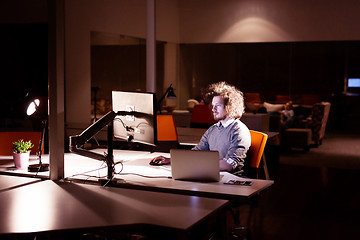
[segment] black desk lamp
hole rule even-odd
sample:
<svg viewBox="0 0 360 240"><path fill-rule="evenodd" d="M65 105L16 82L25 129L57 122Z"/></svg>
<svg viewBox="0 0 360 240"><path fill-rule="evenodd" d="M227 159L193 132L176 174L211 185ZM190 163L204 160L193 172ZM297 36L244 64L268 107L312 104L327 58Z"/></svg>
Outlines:
<svg viewBox="0 0 360 240"><path fill-rule="evenodd" d="M36 99L31 102L30 103L27 108L27 115L30 116L35 114L39 116L42 120L43 127L42 132L42 133L36 153L39 159L39 164L33 164L28 167L29 172L39 172L48 171L49 169L49 164L42 163L41 158L43 147L45 133L47 125L47 116L42 113L39 108L40 103L40 99Z"/></svg>
<svg viewBox="0 0 360 240"><path fill-rule="evenodd" d="M171 83L170 85L162 96L159 100L157 104L158 104L158 109L161 114L161 105L163 101L167 94L167 98L176 98L176 96L174 92L174 88L173 90L172 85Z"/></svg>

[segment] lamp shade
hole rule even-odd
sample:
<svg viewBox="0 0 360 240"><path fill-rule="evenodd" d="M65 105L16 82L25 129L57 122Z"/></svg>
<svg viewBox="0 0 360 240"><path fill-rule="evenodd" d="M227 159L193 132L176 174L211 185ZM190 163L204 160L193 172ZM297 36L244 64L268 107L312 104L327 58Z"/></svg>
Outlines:
<svg viewBox="0 0 360 240"><path fill-rule="evenodd" d="M168 98L176 98L176 96L174 92L174 89L170 86L168 89L167 99Z"/></svg>
<svg viewBox="0 0 360 240"><path fill-rule="evenodd" d="M30 103L27 108L27 112L26 112L28 116L30 116L36 112L38 107L39 107L40 103L40 100L38 99L36 99L31 102Z"/></svg>

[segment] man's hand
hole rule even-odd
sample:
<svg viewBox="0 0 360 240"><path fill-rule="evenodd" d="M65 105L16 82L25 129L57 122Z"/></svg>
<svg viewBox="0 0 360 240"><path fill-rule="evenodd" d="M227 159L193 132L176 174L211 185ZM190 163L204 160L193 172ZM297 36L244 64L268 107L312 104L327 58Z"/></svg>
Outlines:
<svg viewBox="0 0 360 240"><path fill-rule="evenodd" d="M170 158L167 158L163 156L158 156L154 158L148 163L151 165L163 165L170 164Z"/></svg>
<svg viewBox="0 0 360 240"><path fill-rule="evenodd" d="M232 166L224 160L222 158L219 162L220 171L229 171L233 170Z"/></svg>

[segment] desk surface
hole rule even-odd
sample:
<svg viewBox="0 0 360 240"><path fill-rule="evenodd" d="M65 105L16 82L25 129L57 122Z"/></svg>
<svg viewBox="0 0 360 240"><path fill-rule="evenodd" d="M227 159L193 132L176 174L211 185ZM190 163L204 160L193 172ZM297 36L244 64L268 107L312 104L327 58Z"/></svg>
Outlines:
<svg viewBox="0 0 360 240"><path fill-rule="evenodd" d="M220 181L207 183L175 180L171 179L171 165L161 166L153 166L149 165L149 161L154 157L160 155L169 156L169 153L153 153L141 151L134 151L114 150L114 162L124 162L116 165L115 170L116 174L114 179L118 181L119 186L124 187L150 190L179 193L183 194L221 198L228 199L249 197L267 188L273 184L273 181L267 180L253 179L253 184L249 186L229 185L223 183L230 179L246 180L226 172L220 172ZM105 178L107 175L107 170L106 165L102 162L68 152L65 156L65 177L70 179L79 180L97 181L101 177ZM17 174L31 175L35 174L20 170L16 170ZM44 163L48 162L48 156L44 155L42 159ZM102 153L104 149L96 149L95 152ZM38 174L44 176L48 175L48 172L43 172ZM1 170L6 171L7 167L3 166Z"/></svg>
<svg viewBox="0 0 360 240"><path fill-rule="evenodd" d="M5 175L0 175L0 192L7 191L5 190L13 189L18 187L25 186L25 185L41 181L39 178L22 177Z"/></svg>
<svg viewBox="0 0 360 240"><path fill-rule="evenodd" d="M123 160L122 165L118 164L115 169L117 173L113 179L118 180L118 186L150 190L170 192L192 195L229 199L238 198L249 197L267 188L273 184L273 181L269 180L252 179L253 183L251 186L228 185L223 183L231 179L244 180L245 179L226 172L220 172L220 182L202 182L184 181L171 179L171 165L155 166L149 165L149 161L156 156L161 155L169 157L170 154L127 151L115 150L114 155L115 162ZM86 179L90 180L95 178L90 178L88 174L84 175L81 174L77 175L66 175L70 178L79 179ZM106 176L106 170L105 168L100 171L94 172L99 175ZM74 159L74 160L79 158L73 154L68 156ZM94 161L89 159L86 162L88 168L89 165L89 160ZM77 164L77 169L81 169L81 166ZM65 162L70 162L70 158ZM98 161L96 162L100 165Z"/></svg>
<svg viewBox="0 0 360 240"><path fill-rule="evenodd" d="M48 178L49 176L49 172L39 172L38 174L29 172L27 170L17 169L14 164L13 156L0 156L0 172L4 172L7 174L15 175L19 176L32 177L36 175L41 178ZM29 165L34 164L38 164L39 162L38 158L34 155L30 155ZM44 163L48 163L48 155L45 154L43 158L42 159L44 158Z"/></svg>
<svg viewBox="0 0 360 240"><path fill-rule="evenodd" d="M249 197L267 188L273 184L273 181L265 180L257 180L253 179L253 184L250 186L229 185L223 183L231 179L240 180L245 180L244 178L238 177L227 172L220 172L220 182L201 182L185 181L170 179L171 175L171 166L148 166L149 159L140 159L124 163L124 168L122 172L114 177L118 179L119 185L132 185L137 188L142 189L146 189L169 192L200 196L212 197L226 199ZM137 174L141 174L143 176L135 175Z"/></svg>
<svg viewBox="0 0 360 240"><path fill-rule="evenodd" d="M94 185L57 182L47 180L0 193L0 211L1 217L0 234L39 232L60 230L83 229L99 227L116 227L120 229L137 225L152 225L155 229L163 227L174 229L178 231L189 231L199 222L221 209L228 203L226 200L212 199L163 193L119 188L103 187Z"/></svg>

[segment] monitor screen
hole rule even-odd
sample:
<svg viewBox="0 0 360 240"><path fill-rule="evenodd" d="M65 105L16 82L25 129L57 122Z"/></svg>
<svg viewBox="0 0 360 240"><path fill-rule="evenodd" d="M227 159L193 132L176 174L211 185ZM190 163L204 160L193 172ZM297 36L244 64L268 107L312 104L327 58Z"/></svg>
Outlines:
<svg viewBox="0 0 360 240"><path fill-rule="evenodd" d="M116 91L112 91L112 99L113 111L116 113L120 111L132 112L137 114L121 115L117 116L114 120L114 137L117 138L132 142L137 142L152 145L157 145L156 112L156 97L155 93L134 92Z"/></svg>
<svg viewBox="0 0 360 240"><path fill-rule="evenodd" d="M350 88L360 88L360 78L348 78L347 87Z"/></svg>

